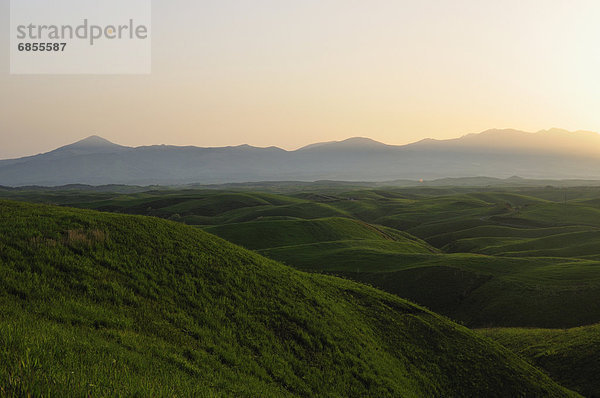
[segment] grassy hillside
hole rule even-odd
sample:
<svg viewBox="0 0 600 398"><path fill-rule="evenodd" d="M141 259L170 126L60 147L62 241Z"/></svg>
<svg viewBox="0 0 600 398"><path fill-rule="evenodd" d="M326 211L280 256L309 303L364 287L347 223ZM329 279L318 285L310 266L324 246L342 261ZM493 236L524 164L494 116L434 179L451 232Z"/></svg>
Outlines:
<svg viewBox="0 0 600 398"><path fill-rule="evenodd" d="M471 327L509 326L546 327L569 327L593 323L600 319L600 304L597 299L600 294L600 263L596 260L582 260L558 258L508 258L467 254L404 254L394 251L392 247L379 247L367 244L363 247L355 243L333 242L287 248L288 247L260 250L262 254L279 260L303 270L328 273L367 283L419 303L462 322Z"/></svg>
<svg viewBox="0 0 600 398"><path fill-rule="evenodd" d="M23 192L15 194L19 199L42 201L118 212L151 215L199 226L230 240L299 269L339 275L370 284L411 300L475 327L506 326L550 327L570 327L600 322L600 251L597 244L598 230L595 215L600 190L596 188L531 188L493 189L452 187L446 188L363 189L355 191L305 191L283 195L263 192L200 190L160 190L122 194L79 192Z"/></svg>
<svg viewBox="0 0 600 398"><path fill-rule="evenodd" d="M502 248L511 248L513 257L505 258L462 253L444 254L417 238L407 233L346 218L328 218L308 220L268 220L208 227L208 231L302 270L334 274L370 284L414 301L475 327L492 326L516 326L567 327L593 323L600 319L600 306L595 298L600 294L600 265L598 261L559 257L570 253L584 255L598 252L592 231L578 232L582 227L568 227L520 229L509 238L502 235L513 232L509 227L479 227L477 231L501 236L460 239L453 244L472 242L470 250L504 256ZM535 254L542 250L556 255L551 258L517 258ZM526 252L516 252L519 247Z"/></svg>
<svg viewBox="0 0 600 398"><path fill-rule="evenodd" d="M559 233L544 237L527 239L521 238L492 238L488 237L482 238L472 238L459 240L448 246L442 248L449 252L467 252L471 251L484 254L508 256L559 257L583 257L591 255L597 255L599 251L597 242L600 237L600 230L594 230L590 231L585 231L565 233Z"/></svg>
<svg viewBox="0 0 600 398"><path fill-rule="evenodd" d="M592 227L575 225L561 227L539 228L519 228L497 225L486 225L477 227L455 231L451 231L428 237L428 241L436 247L443 247L454 242L470 239L485 239L496 238L491 239L492 243L497 239L501 240L506 239L537 238L572 232L587 231L592 229ZM475 249L481 246L475 245Z"/></svg>
<svg viewBox="0 0 600 398"><path fill-rule="evenodd" d="M414 304L366 286L323 275L301 273L226 242L198 229L154 218L121 215L1 201L0 210L0 390L4 396L64 396L282 396L570 396L574 395L499 345Z"/></svg>
<svg viewBox="0 0 600 398"><path fill-rule="evenodd" d="M503 329L485 329L479 330L485 335L499 342L543 369L554 379L588 397L600 397L600 340L600 324L570 329L521 329L517 328Z"/></svg>
<svg viewBox="0 0 600 398"><path fill-rule="evenodd" d="M72 201L63 204L105 211L155 216L165 218L193 225L218 225L230 223L237 223L262 219L285 217L308 219L314 218L347 216L343 212L325 204L288 196L265 193L226 192L202 190L186 190L182 191L154 191L132 195L122 195L111 198L93 202Z"/></svg>
<svg viewBox="0 0 600 398"><path fill-rule="evenodd" d="M281 220L259 221L224 225L206 228L208 232L218 235L230 241L244 246L251 249L265 249L285 246L289 247L323 242L346 241L370 241L376 245L377 241L396 242L394 247L398 252L413 253L429 253L437 251L424 242L407 234L390 228L368 224L360 221L346 218L324 218L309 220Z"/></svg>

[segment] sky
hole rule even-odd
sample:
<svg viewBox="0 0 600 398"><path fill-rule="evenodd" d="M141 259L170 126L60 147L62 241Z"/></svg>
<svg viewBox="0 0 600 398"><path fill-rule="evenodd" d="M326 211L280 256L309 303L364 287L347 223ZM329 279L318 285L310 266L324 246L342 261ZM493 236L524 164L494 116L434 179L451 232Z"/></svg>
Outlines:
<svg viewBox="0 0 600 398"><path fill-rule="evenodd" d="M370 0L229 0L209 1L187 0L152 1L152 73L148 75L9 75L9 0L0 0L0 158L12 158L44 152L95 134L123 145L137 146L159 144L213 146L246 144L294 149L311 143L363 136L390 144L404 144L426 138L452 138L493 128L514 128L532 132L553 127L600 132L600 1L510 0L499 1L463 0Z"/></svg>

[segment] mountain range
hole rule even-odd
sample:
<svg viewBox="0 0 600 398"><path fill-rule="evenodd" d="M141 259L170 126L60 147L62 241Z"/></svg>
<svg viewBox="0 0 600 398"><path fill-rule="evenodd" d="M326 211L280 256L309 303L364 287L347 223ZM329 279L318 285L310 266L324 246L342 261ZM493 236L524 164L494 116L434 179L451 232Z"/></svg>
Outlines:
<svg viewBox="0 0 600 398"><path fill-rule="evenodd" d="M356 137L345 140L312 144L296 150L288 151L275 147L260 148L247 145L208 148L189 146L173 146L163 145L134 147L120 146L95 135L47 153L15 159L0 160L0 185L9 186L85 184L95 185L114 184L149 185L211 184L259 181L315 181L320 180L373 181L413 180L483 176L501 178L516 176L539 179L600 179L600 134L587 131L571 132L559 129L544 130L534 133L508 129L500 130L495 129L448 140L427 139L401 146L384 144L368 138Z"/></svg>

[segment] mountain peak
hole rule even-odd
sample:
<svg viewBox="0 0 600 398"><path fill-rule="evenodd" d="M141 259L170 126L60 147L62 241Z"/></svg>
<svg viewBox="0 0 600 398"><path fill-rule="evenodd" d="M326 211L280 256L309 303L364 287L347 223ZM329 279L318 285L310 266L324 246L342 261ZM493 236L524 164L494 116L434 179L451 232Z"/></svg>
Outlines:
<svg viewBox="0 0 600 398"><path fill-rule="evenodd" d="M92 135L68 146L73 147L85 147L118 146L118 145L111 142L97 135Z"/></svg>
<svg viewBox="0 0 600 398"><path fill-rule="evenodd" d="M128 148L111 142L97 135L93 135L79 141L59 148L44 155L52 157L60 156L81 155L117 152L122 150Z"/></svg>
<svg viewBox="0 0 600 398"><path fill-rule="evenodd" d="M386 145L382 143L366 137L353 137L342 141L338 142L338 144L362 146L375 146Z"/></svg>
<svg viewBox="0 0 600 398"><path fill-rule="evenodd" d="M329 149L338 149L367 148L386 147L387 145L369 138L363 137L353 137L340 141L333 141L317 143L313 144L300 148L300 150L315 149L320 149L324 148Z"/></svg>
<svg viewBox="0 0 600 398"><path fill-rule="evenodd" d="M493 128L495 129L490 129L477 133L473 133L467 134L458 139L479 137L502 136L528 135L533 134L523 131L509 128L505 129Z"/></svg>

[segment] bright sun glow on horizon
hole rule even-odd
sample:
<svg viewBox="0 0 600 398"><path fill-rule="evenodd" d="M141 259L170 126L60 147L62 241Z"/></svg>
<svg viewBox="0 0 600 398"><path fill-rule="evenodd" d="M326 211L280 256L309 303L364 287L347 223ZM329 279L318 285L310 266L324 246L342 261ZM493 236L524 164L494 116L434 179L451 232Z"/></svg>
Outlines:
<svg viewBox="0 0 600 398"><path fill-rule="evenodd" d="M0 57L0 158L17 157L50 150L96 133L118 144L134 146L159 144L214 146L246 144L294 149L310 143L364 136L390 144L404 144L426 138L448 139L493 128L513 128L531 132L556 127L572 130L600 130L600 2L583 0L435 1L290 0L218 1L177 0L153 3L153 73L148 76L9 76L7 34L0 35L0 45L5 49ZM0 26L7 32L9 0L0 0Z"/></svg>

